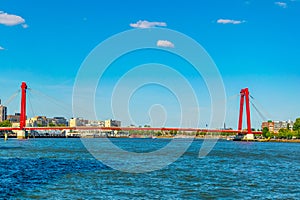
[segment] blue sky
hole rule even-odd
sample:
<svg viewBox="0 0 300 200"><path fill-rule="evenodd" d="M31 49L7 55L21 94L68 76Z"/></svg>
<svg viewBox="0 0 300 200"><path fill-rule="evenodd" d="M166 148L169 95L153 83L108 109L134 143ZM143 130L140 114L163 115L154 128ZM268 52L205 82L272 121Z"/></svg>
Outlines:
<svg viewBox="0 0 300 200"><path fill-rule="evenodd" d="M0 97L4 103L19 87L22 81L26 81L31 88L42 92L61 101L65 109L55 107L55 103L48 102L32 94L33 109L28 109L28 115L41 114L51 116L61 115L71 117L72 90L76 75L82 63L88 54L101 42L113 35L134 28L129 24L137 24L138 20L164 23L156 25L182 32L195 40L204 47L216 64L223 78L228 101L227 105L228 111L226 119L227 125L236 128L237 120L238 100L236 96L242 87L249 87L251 93L255 98L268 118L275 120L283 120L294 119L300 116L299 92L300 64L300 41L299 37L300 33L300 1L294 0L250 0L246 1L240 0L219 1L215 0L167 1L162 0L140 1L87 1L79 0L73 1L59 0L44 1L30 0L19 1L13 0L0 0L0 67L1 71L0 88ZM130 103L137 125L149 123L149 117L144 108L154 104L168 104L170 112L173 104L176 108L176 102L167 97L162 100L150 97L156 94L169 94L161 88L149 87L136 93L136 100ZM190 80L199 79L200 86L196 96L200 99L199 108L203 111L200 120L200 126L204 126L209 120L209 96L200 77L195 77L188 66L182 70ZM129 66L133 63L139 63L148 62L149 55L155 56L158 61L167 56L150 51L142 53L135 57L129 54L128 59L120 59L119 64ZM109 97L97 90L97 102L98 115L100 119L112 117L107 106L101 106L108 102ZM107 87L103 86L103 90L111 88L114 83L110 81L111 75L118 71L118 65L107 76ZM9 106L10 114L18 110L18 100L13 100ZM261 120L252 109L253 125L258 127ZM166 125L172 126L178 118L169 113L170 120ZM168 58L170 66L177 64L176 58ZM145 93L150 94L145 103ZM165 77L171 79L174 77Z"/></svg>

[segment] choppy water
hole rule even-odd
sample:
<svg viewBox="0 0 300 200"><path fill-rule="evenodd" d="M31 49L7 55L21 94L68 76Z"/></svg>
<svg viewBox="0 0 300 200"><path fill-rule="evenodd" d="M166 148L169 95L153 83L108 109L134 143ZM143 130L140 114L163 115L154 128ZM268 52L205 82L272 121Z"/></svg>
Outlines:
<svg viewBox="0 0 300 200"><path fill-rule="evenodd" d="M209 155L204 158L198 158L198 152L202 144L202 140L195 140L185 154L176 162L160 170L142 174L131 174L118 171L106 166L92 157L83 146L80 139L33 139L22 141L16 140L0 141L0 199L122 199L251 199L255 198L264 199L300 199L300 144L294 143L251 143L219 141ZM146 151L160 148L167 144L170 140L160 139L113 139L114 143L132 151L137 149Z"/></svg>

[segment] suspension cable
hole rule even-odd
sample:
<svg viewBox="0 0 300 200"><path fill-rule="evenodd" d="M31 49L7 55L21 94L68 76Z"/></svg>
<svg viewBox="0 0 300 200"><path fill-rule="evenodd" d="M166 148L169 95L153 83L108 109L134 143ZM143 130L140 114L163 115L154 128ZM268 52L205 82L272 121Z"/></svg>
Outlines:
<svg viewBox="0 0 300 200"><path fill-rule="evenodd" d="M59 108L62 109L59 111L65 112L63 113L67 115L65 116L69 116L70 114L69 110L65 107L69 106L66 104L64 104L60 101L52 97L41 92L37 90L34 90L30 88L30 90L29 90L31 93L35 93L36 95L41 96L45 98L50 102L54 104Z"/></svg>
<svg viewBox="0 0 300 200"><path fill-rule="evenodd" d="M266 121L267 119L265 116L257 107L253 102L252 99L250 102L253 107L261 118L262 120Z"/></svg>
<svg viewBox="0 0 300 200"><path fill-rule="evenodd" d="M17 97L20 92L20 90L18 90L9 98L7 98L9 99L5 101L3 105L8 106L16 97L16 95Z"/></svg>
<svg viewBox="0 0 300 200"><path fill-rule="evenodd" d="M254 97L250 95L251 100L252 98L253 104L255 103L254 107L255 106L258 111L259 112L263 115L265 120L267 120L267 118L272 118L271 116L263 107ZM257 105L258 105L260 109L258 109Z"/></svg>
<svg viewBox="0 0 300 200"><path fill-rule="evenodd" d="M36 116L36 115L33 108L31 100L32 96L31 92L27 93L29 94L28 97L29 97L28 100L32 114L34 115L32 116ZM28 91L31 91L31 88L29 88Z"/></svg>

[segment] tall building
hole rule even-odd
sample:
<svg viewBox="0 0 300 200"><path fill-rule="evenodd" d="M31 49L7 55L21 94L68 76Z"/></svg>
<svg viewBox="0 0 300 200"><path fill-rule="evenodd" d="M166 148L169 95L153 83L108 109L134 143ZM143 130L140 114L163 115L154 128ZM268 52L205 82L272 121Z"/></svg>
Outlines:
<svg viewBox="0 0 300 200"><path fill-rule="evenodd" d="M1 99L0 101L0 122L2 122L6 120L7 120L7 107L1 104Z"/></svg>

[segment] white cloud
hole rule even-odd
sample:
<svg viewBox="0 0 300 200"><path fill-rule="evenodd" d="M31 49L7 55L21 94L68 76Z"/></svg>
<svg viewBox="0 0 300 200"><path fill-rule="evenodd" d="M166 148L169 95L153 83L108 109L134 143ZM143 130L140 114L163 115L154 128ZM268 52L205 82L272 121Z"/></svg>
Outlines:
<svg viewBox="0 0 300 200"><path fill-rule="evenodd" d="M168 25L164 22L150 22L145 20L141 21L143 20L139 20L139 21L135 23L131 23L130 26L134 28L145 28L160 27L164 27Z"/></svg>
<svg viewBox="0 0 300 200"><path fill-rule="evenodd" d="M6 13L2 11L0 11L0 24L6 25L8 26L12 26L20 24L24 24L25 22L25 21L22 17L15 15Z"/></svg>
<svg viewBox="0 0 300 200"><path fill-rule="evenodd" d="M222 24L241 24L247 22L243 20L241 20L243 21L239 20L225 19L219 19L218 18L217 23Z"/></svg>
<svg viewBox="0 0 300 200"><path fill-rule="evenodd" d="M163 47L174 48L175 46L173 43L167 40L158 40L157 43L158 48L159 47Z"/></svg>
<svg viewBox="0 0 300 200"><path fill-rule="evenodd" d="M6 50L4 48L0 46L0 51L2 50Z"/></svg>
<svg viewBox="0 0 300 200"><path fill-rule="evenodd" d="M283 8L287 8L287 3L283 2L275 2L276 5Z"/></svg>

